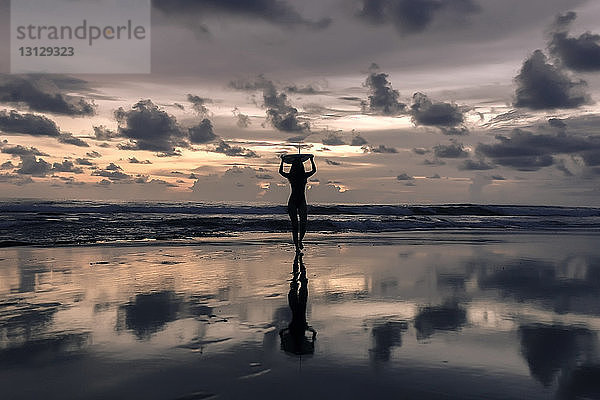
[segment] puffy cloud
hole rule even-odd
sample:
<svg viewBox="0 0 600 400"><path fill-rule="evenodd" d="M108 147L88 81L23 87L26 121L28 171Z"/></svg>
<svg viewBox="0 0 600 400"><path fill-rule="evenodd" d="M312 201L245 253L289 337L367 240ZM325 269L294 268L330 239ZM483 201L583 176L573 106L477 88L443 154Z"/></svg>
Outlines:
<svg viewBox="0 0 600 400"><path fill-rule="evenodd" d="M479 5L472 0L361 0L362 6L356 14L361 20L374 25L379 25L392 24L400 34L405 35L412 34L424 31L438 16L451 14L460 15L474 14L480 10Z"/></svg>
<svg viewBox="0 0 600 400"><path fill-rule="evenodd" d="M117 165L112 162L105 167L106 170L111 171L120 171L123 169L118 165Z"/></svg>
<svg viewBox="0 0 600 400"><path fill-rule="evenodd" d="M100 176L106 178L107 178L111 181L130 181L132 178L132 176L123 172L119 170L111 170L105 169L103 170L97 170L93 172L92 171L92 176Z"/></svg>
<svg viewBox="0 0 600 400"><path fill-rule="evenodd" d="M427 159L426 158L423 162L423 165L432 166L439 166L447 164L442 160L435 158L431 160Z"/></svg>
<svg viewBox="0 0 600 400"><path fill-rule="evenodd" d="M526 171L536 170L554 163L553 155L561 154L580 155L587 166L594 166L600 155L600 137L595 136L583 137L560 133L556 135L550 134L538 134L516 128L509 137L497 134L496 139L500 142L492 144L479 144L476 149L476 153L492 158L498 164Z"/></svg>
<svg viewBox="0 0 600 400"><path fill-rule="evenodd" d="M587 86L586 82L582 80L576 81L571 79L566 72L547 62L547 58L541 50L536 50L523 64L519 74L514 78L517 84L515 106L536 109L575 108L590 102L590 97L584 92Z"/></svg>
<svg viewBox="0 0 600 400"><path fill-rule="evenodd" d="M0 111L0 130L9 133L13 133L26 134L34 136L49 136L56 137L60 136L60 132L55 122L43 116L29 113L22 114L15 111L6 112L8 110Z"/></svg>
<svg viewBox="0 0 600 400"><path fill-rule="evenodd" d="M209 115L209 111L205 104L212 103L212 100L208 98L203 98L196 95L188 94L187 97L188 102L192 103L192 107L196 112L200 116L204 118Z"/></svg>
<svg viewBox="0 0 600 400"><path fill-rule="evenodd" d="M151 164L153 163L149 160L145 160L141 161L134 157L132 157L128 159L129 164L130 163L139 164Z"/></svg>
<svg viewBox="0 0 600 400"><path fill-rule="evenodd" d="M362 146L363 151L369 153L367 152L378 153L396 153L398 152L396 148L392 147L388 147L384 145L374 146L364 145L366 146Z"/></svg>
<svg viewBox="0 0 600 400"><path fill-rule="evenodd" d="M232 109L233 114L236 118L236 125L240 128L246 128L250 126L251 125L251 121L248 115L242 114L236 106L233 111Z"/></svg>
<svg viewBox="0 0 600 400"><path fill-rule="evenodd" d="M438 144L432 148L436 157L443 158L457 158L468 157L469 153L465 150L462 143L453 142L447 145Z"/></svg>
<svg viewBox="0 0 600 400"><path fill-rule="evenodd" d="M431 150L424 148L413 148L412 151L416 154L420 155L424 155L431 152Z"/></svg>
<svg viewBox="0 0 600 400"><path fill-rule="evenodd" d="M570 23L574 21L577 13L569 12L558 16L555 24L557 29L552 33L550 42L548 47L551 55L557 58L563 66L572 70L583 72L600 71L600 35L586 32L577 37L570 37L568 30Z"/></svg>
<svg viewBox="0 0 600 400"><path fill-rule="evenodd" d="M37 159L34 155L28 154L24 155L20 155L21 163L18 165L19 169L14 172L25 175L30 175L34 176L43 177L47 175L50 171L52 169L52 165L41 158Z"/></svg>
<svg viewBox="0 0 600 400"><path fill-rule="evenodd" d="M14 156L28 155L39 156L48 156L48 154L42 152L34 147L27 147L20 145L11 146L7 147L3 146L0 151L6 154L10 154Z"/></svg>
<svg viewBox="0 0 600 400"><path fill-rule="evenodd" d="M239 146L232 146L223 141L222 139L213 151L215 152L224 154L228 156L235 156L249 158L259 158L259 155L253 151Z"/></svg>
<svg viewBox="0 0 600 400"><path fill-rule="evenodd" d="M13 169L17 167L9 160L0 165L0 169L5 170L9 169Z"/></svg>
<svg viewBox="0 0 600 400"><path fill-rule="evenodd" d="M427 95L418 92L413 95L413 102L410 108L410 114L415 125L421 125L434 126L443 128L442 133L449 135L462 135L468 133L466 127L456 128L464 122L464 116L458 105L452 103L438 102L432 102Z"/></svg>
<svg viewBox="0 0 600 400"><path fill-rule="evenodd" d="M98 140L109 140L118 136L120 135L117 132L113 131L102 125L98 126L93 126L94 134L95 138Z"/></svg>
<svg viewBox="0 0 600 400"><path fill-rule="evenodd" d="M368 141L361 136L357 134L352 137L351 146L362 146L368 144Z"/></svg>
<svg viewBox="0 0 600 400"><path fill-rule="evenodd" d="M85 158L76 158L75 163L78 165L92 166L94 165L89 159Z"/></svg>
<svg viewBox="0 0 600 400"><path fill-rule="evenodd" d="M71 144L80 147L89 147L89 145L83 140L79 138L74 136L70 133L61 133L61 134L58 138L59 142L67 144Z"/></svg>
<svg viewBox="0 0 600 400"><path fill-rule="evenodd" d="M414 177L407 174L408 173L403 173L397 176L397 178L398 181L409 181L414 180Z"/></svg>
<svg viewBox="0 0 600 400"><path fill-rule="evenodd" d="M90 158L99 158L103 156L98 152L96 151L86 152L86 156Z"/></svg>
<svg viewBox="0 0 600 400"><path fill-rule="evenodd" d="M80 86L84 86L84 82L70 78L66 79L44 77L35 75L23 76L12 75L0 77L0 103L6 103L18 106L23 104L27 106L30 110L34 111L75 116L89 116L95 113L95 105L81 97L76 97L61 93L61 85L67 85L67 90L78 82Z"/></svg>
<svg viewBox="0 0 600 400"><path fill-rule="evenodd" d="M300 14L296 9L287 2L282 0L257 0L251 1L238 0L153 0L153 7L169 17L174 18L200 33L207 33L207 28L203 25L198 23L198 19L207 18L214 14L235 16L262 20L275 25L279 25L286 28L300 26L316 29L322 29L328 27L331 22L331 18L325 18L315 21L308 19Z"/></svg>
<svg viewBox="0 0 600 400"><path fill-rule="evenodd" d="M388 79L389 75L385 73L380 73L373 71L372 67L372 71L367 78L365 82L365 85L369 90L368 102L363 102L363 108L367 111L384 115L397 115L403 113L405 110L406 106L407 105L398 101L400 95L398 91L393 89L391 83Z"/></svg>
<svg viewBox="0 0 600 400"><path fill-rule="evenodd" d="M64 160L61 164L57 162L53 163L52 171L55 172L68 172L72 173L79 174L83 173L83 169L80 167L75 167L74 163L72 161L68 160Z"/></svg>
<svg viewBox="0 0 600 400"><path fill-rule="evenodd" d="M488 163L481 159L474 160L472 159L468 159L464 161L459 165L459 169L464 170L488 170L494 168L494 166Z"/></svg>
<svg viewBox="0 0 600 400"><path fill-rule="evenodd" d="M188 129L191 143L195 144L206 143L212 141L218 137L213 130L213 126L210 120L205 118L197 125L193 126Z"/></svg>
<svg viewBox="0 0 600 400"><path fill-rule="evenodd" d="M33 182L32 178L28 176L25 177L17 174L11 173L3 173L5 174L0 174L0 183L6 183L13 184L19 186L21 186Z"/></svg>
<svg viewBox="0 0 600 400"><path fill-rule="evenodd" d="M235 89L249 91L261 90L263 95L263 105L267 109L266 113L267 121L276 129L285 132L310 132L310 123L301 119L298 115L298 110L290 105L287 95L283 92L279 92L273 82L260 75L256 80L252 82L241 80L230 82L229 86Z"/></svg>
<svg viewBox="0 0 600 400"><path fill-rule="evenodd" d="M256 201L261 191L259 179L257 177L257 170L247 166L244 167L234 166L220 175L215 174L202 176L196 176L196 180L191 188L195 198L206 200L219 201L226 199L245 201Z"/></svg>
<svg viewBox="0 0 600 400"><path fill-rule="evenodd" d="M322 143L329 146L335 146L344 145L346 144L343 139L339 133L330 132L329 131L323 139L322 138Z"/></svg>
<svg viewBox="0 0 600 400"><path fill-rule="evenodd" d="M129 111L124 110L122 107L115 111L115 117L119 123L119 135L130 139L130 143L125 145L120 145L120 149L133 150L145 150L161 152L166 155L171 155L176 154L175 147L178 146L187 147L187 132L181 129L177 123L176 118L159 109L151 100L147 99L138 101Z"/></svg>
<svg viewBox="0 0 600 400"><path fill-rule="evenodd" d="M301 94L312 95L325 94L329 92L322 90L311 85L301 86L299 86L295 85L285 86L284 90L289 93L294 94Z"/></svg>

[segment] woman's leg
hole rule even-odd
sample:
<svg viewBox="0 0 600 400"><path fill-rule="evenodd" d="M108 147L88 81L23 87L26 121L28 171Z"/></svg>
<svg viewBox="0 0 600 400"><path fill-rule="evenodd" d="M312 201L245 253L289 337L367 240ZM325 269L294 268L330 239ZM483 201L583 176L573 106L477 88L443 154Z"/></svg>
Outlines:
<svg viewBox="0 0 600 400"><path fill-rule="evenodd" d="M299 246L301 250L304 247L302 242L306 232L307 218L307 207L305 203L303 205L298 208L299 220Z"/></svg>
<svg viewBox="0 0 600 400"><path fill-rule="evenodd" d="M292 225L292 231L293 241L297 251L299 250L298 231L298 214L296 206L291 200L288 204L288 212Z"/></svg>

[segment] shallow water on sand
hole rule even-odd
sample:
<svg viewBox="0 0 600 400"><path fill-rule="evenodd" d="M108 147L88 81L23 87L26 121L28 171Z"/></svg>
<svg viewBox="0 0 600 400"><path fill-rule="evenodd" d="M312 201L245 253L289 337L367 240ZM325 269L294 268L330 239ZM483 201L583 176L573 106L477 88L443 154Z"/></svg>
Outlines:
<svg viewBox="0 0 600 400"><path fill-rule="evenodd" d="M135 399L276 398L457 398L492 399L598 398L600 394L600 252L597 235L461 235L416 233L395 238L309 242L303 260L307 272L292 279L294 255L288 244L226 241L194 246L103 246L44 248L20 247L0 251L0 391L5 399L95 399L118 398ZM309 331L302 338L285 329L303 310L302 288L307 289L306 320L317 333L314 342Z"/></svg>

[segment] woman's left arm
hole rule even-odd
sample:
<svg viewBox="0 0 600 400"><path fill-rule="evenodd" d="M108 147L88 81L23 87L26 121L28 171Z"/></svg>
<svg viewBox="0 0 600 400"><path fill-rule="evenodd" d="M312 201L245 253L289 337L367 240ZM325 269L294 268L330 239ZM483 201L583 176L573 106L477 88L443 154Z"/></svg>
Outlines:
<svg viewBox="0 0 600 400"><path fill-rule="evenodd" d="M306 173L306 176L307 178L315 174L316 172L316 166L314 160L314 156L311 155L310 159L311 163L312 169L310 172Z"/></svg>

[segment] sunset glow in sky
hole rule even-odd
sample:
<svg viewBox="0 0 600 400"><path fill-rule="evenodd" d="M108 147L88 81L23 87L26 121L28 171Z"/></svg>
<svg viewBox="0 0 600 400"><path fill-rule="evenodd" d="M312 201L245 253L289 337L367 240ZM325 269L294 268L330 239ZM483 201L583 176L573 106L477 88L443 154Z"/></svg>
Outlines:
<svg viewBox="0 0 600 400"><path fill-rule="evenodd" d="M504 203L600 206L600 3L581 0L342 0L178 1L154 0L152 14L152 74L121 75L0 75L0 198L32 198L201 201L245 201L285 203L289 189L286 181L277 174L280 153L297 151L293 144L302 141L315 156L318 172L309 183L308 200L312 203ZM0 59L0 71L8 71L8 60Z"/></svg>

